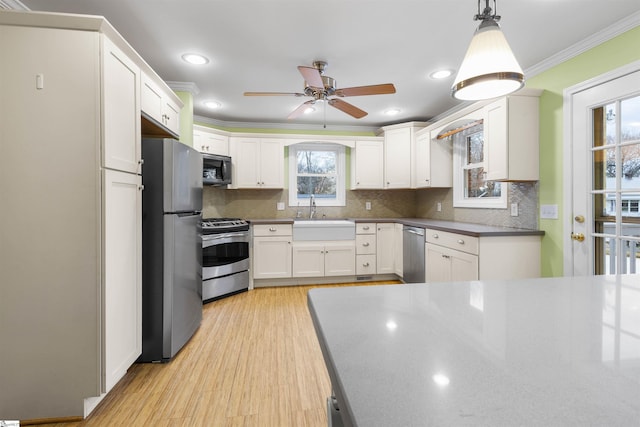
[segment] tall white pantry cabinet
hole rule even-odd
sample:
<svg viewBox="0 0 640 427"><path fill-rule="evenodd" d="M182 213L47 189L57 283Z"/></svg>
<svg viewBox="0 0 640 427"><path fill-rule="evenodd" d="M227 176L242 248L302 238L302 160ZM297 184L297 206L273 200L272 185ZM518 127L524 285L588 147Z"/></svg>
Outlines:
<svg viewBox="0 0 640 427"><path fill-rule="evenodd" d="M141 178L140 59L104 18L0 12L0 187L0 382L0 419L28 420L87 416L141 354Z"/></svg>

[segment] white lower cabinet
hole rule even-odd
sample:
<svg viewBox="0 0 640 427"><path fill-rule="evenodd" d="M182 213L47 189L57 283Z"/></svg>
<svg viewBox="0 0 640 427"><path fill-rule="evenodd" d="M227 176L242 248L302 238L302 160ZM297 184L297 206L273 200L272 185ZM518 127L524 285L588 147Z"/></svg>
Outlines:
<svg viewBox="0 0 640 427"><path fill-rule="evenodd" d="M399 223L394 223L394 246L395 250L394 255L394 273L401 278L403 277L403 224Z"/></svg>
<svg viewBox="0 0 640 427"><path fill-rule="evenodd" d="M142 195L141 176L112 170L104 170L104 261L105 265L103 310L104 316L103 332L105 364L104 368L105 382L103 392L110 390L124 375L129 367L133 364L141 353L142 346L141 315L141 229Z"/></svg>
<svg viewBox="0 0 640 427"><path fill-rule="evenodd" d="M540 247L541 243L539 235L497 236L483 236L477 237L429 229L425 229L425 258L426 282L440 282L497 279L514 279L540 277Z"/></svg>
<svg viewBox="0 0 640 427"><path fill-rule="evenodd" d="M427 282L444 282L470 280L478 280L478 256L442 246L427 243L425 249L426 264L425 265Z"/></svg>
<svg viewBox="0 0 640 427"><path fill-rule="evenodd" d="M253 252L252 256L253 274L253 279L291 278L292 274L292 228L291 224L261 224L253 226Z"/></svg>
<svg viewBox="0 0 640 427"><path fill-rule="evenodd" d="M293 277L314 277L337 276L346 276L356 274L355 261L355 257L356 251L354 241L322 241L320 242L294 242L292 246L292 265Z"/></svg>
<svg viewBox="0 0 640 427"><path fill-rule="evenodd" d="M395 235L395 225L392 223L378 223L376 226L376 270L377 274L393 274L395 271L395 254L396 250Z"/></svg>

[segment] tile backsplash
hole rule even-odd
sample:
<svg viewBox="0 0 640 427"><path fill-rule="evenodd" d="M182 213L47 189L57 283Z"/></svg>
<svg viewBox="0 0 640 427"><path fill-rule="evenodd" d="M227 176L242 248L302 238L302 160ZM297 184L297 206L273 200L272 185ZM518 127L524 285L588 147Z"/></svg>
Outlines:
<svg viewBox="0 0 640 427"><path fill-rule="evenodd" d="M439 219L520 228L537 229L538 193L538 182L509 183L508 207L513 203L518 203L518 216L512 217L509 209L487 209L453 208L453 190L449 188L441 189L397 190L355 190L346 192L346 207L317 207L316 217L341 218L379 218L394 217ZM288 191L280 189L274 190L230 190L217 187L205 186L203 192L203 217L237 217L250 219L291 218L296 216L298 207L288 207ZM307 217L309 213L309 206L301 206L302 217ZM278 211L276 207L278 202L284 203L286 210ZM365 210L366 202L371 202L371 210ZM437 203L441 203L441 211L437 211Z"/></svg>

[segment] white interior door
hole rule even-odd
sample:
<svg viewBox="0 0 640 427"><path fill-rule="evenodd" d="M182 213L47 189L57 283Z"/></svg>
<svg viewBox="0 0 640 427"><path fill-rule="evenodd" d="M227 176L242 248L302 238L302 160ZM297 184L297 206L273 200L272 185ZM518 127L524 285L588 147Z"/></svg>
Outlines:
<svg viewBox="0 0 640 427"><path fill-rule="evenodd" d="M565 238L565 275L572 276L599 274L636 273L636 252L640 252L640 63L635 63L621 69L565 90L565 142L565 177L566 205L569 209L564 229L569 230Z"/></svg>

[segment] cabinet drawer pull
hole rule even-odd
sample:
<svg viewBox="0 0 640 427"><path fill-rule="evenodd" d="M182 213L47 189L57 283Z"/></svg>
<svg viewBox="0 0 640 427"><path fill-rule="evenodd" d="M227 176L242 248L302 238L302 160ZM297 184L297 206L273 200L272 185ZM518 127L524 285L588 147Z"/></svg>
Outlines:
<svg viewBox="0 0 640 427"><path fill-rule="evenodd" d="M443 258L449 259L451 257L448 255L442 255Z"/></svg>
<svg viewBox="0 0 640 427"><path fill-rule="evenodd" d="M277 228L271 227L269 229L270 232L276 232L277 230Z"/></svg>
<svg viewBox="0 0 640 427"><path fill-rule="evenodd" d="M367 242L363 243L364 248L365 247L368 247L370 245L368 244L370 243Z"/></svg>
<svg viewBox="0 0 640 427"><path fill-rule="evenodd" d="M439 235L437 234L433 234L433 238L436 239L440 238L439 237Z"/></svg>
<svg viewBox="0 0 640 427"><path fill-rule="evenodd" d="M371 228L368 226L363 226L363 230L368 230Z"/></svg>
<svg viewBox="0 0 640 427"><path fill-rule="evenodd" d="M465 241L461 239L460 238L457 242L457 243L462 245L465 244Z"/></svg>
<svg viewBox="0 0 640 427"><path fill-rule="evenodd" d="M369 267L370 264L367 262L366 262L362 264L364 268L365 267Z"/></svg>

